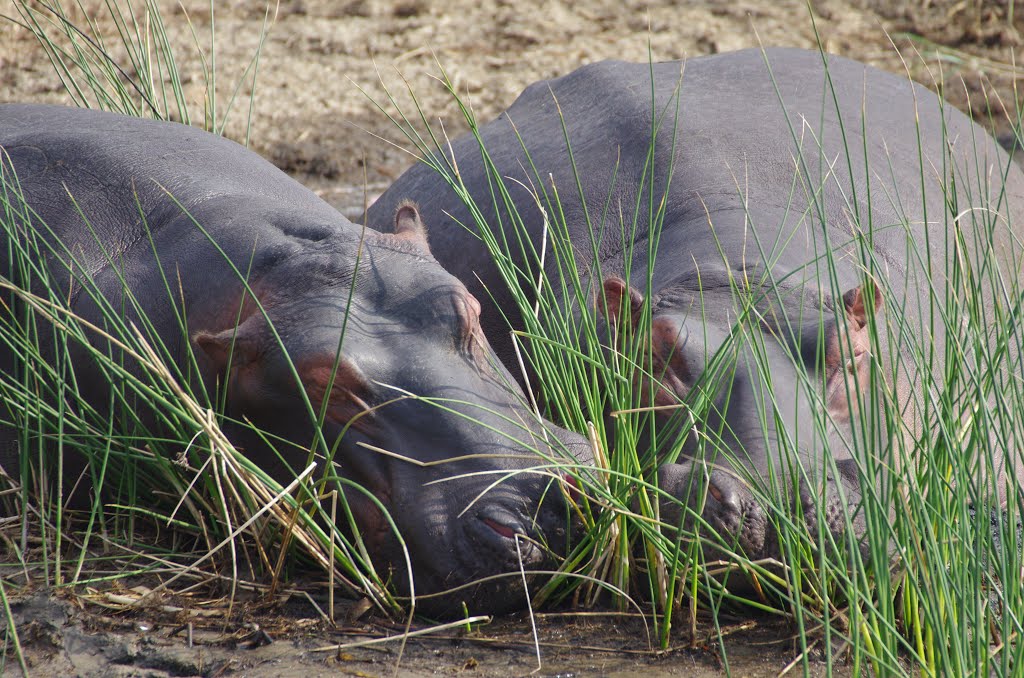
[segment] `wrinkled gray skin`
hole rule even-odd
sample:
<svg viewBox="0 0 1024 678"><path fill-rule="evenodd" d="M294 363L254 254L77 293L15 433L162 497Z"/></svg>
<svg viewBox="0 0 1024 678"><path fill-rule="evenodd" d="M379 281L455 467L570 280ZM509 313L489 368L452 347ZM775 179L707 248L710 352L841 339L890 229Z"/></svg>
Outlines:
<svg viewBox="0 0 1024 678"><path fill-rule="evenodd" d="M778 555L767 518L745 485L726 469L740 466L755 477L788 477L777 446L784 435L792 441L814 483L800 483L798 500L806 509L822 502L829 528L839 530L845 512L858 501L856 469L849 450L851 409L847 386L870 406L868 316L884 323L885 313L902 312L907 321L906 341L942 346L943 330L921 316L930 292L918 260L908 261L907 241L915 242L924 256L927 229L935 270L944 271L950 213L992 204L978 179L998 188L1008 159L983 130L921 86L849 60L828 56L832 87L828 86L819 52L768 48L652 65L605 61L527 88L506 112L479 130L483 143L509 191L535 250L539 252L544 219L532 193L557 188L582 282L613 327L632 321L651 292L653 373L662 376L653 403L666 405L685 397L737 320L737 303L727 280L746 279L767 298L756 305L765 318L746 327L763 335L771 387L757 373L749 343L739 350L735 372L716 395L707 431L726 423L725 445L736 461L712 469L704 518L753 557ZM366 224L388 231L388 216L403 196L420 204L435 257L485 303L484 330L497 352L515 372L511 337L497 305L519 326L516 308L483 243L459 223L478 228L458 197L432 168L421 164L402 175L368 212ZM506 207L496 213L477 141L467 135L444 150L493 230L511 235ZM643 275L648 265L651 181L644 176L652 137L652 109L660 121L652 167L654 206L664 198L665 215L649 293ZM678 463L661 467L662 486L681 498L702 471L691 436ZM1007 196L997 209L1021 232L1024 185L1020 171L1013 165L1006 179ZM853 237L856 223L873 234L871 275L884 282L885 298L875 297ZM918 375L905 367L892 384L906 404L906 430L915 431L914 399ZM1005 219L1000 219L995 239L1005 275L1016 276L1007 263L1011 249ZM956 177L959 204L945 208L942 175ZM824 436L815 429L821 408L829 409L833 423ZM629 233L640 198L636 237L620 236L620 213ZM512 256L532 278L539 267L533 258ZM836 267L834 280L820 256L831 247ZM549 241L546 274L559 286ZM975 227L969 215L960 221L970 246ZM632 286L621 281L631 244ZM542 194L540 200L553 223L559 212ZM569 138L579 177L570 164L565 137ZM822 471L831 455L840 475ZM889 355L908 350L908 343L880 352ZM799 385L806 374L817 389ZM948 139L952 165L943 156ZM942 281L933 282L942 300Z"/></svg>
<svg viewBox="0 0 1024 678"><path fill-rule="evenodd" d="M0 105L0 145L8 178L12 164L27 202L62 244L77 256L75 277L55 255L46 264L61 289L70 289L74 312L102 325L96 305L82 289L80 276L89 278L116 309L123 303L118 268L158 333L185 369L189 348L196 354L201 382L212 397L226 381L228 417L248 418L271 433L308 449L315 433L285 358L252 300L243 303L243 284L192 219L201 224L248 280L281 337L315 409L320 409L335 360L363 231L310 192L253 153L232 142L182 125L138 120L112 114L48 106ZM516 575L439 600L419 602L418 610L436 613L461 612L460 600L477 612L524 606L515 535L524 535L564 553L567 521L560 490L550 486L543 508L538 506L551 479L523 473L484 493L499 477L493 474L428 484L454 475L532 467L543 462L531 449L557 455L566 448L586 462L584 439L536 419L522 403L522 394L495 357L479 329L479 306L458 280L443 270L431 257L415 207L405 206L394 215L395 236L366 232L352 305L323 431L329 446L339 441L335 472L371 491L389 511L408 545L419 596L488 576L512 571ZM354 491L348 497L376 565L407 591L405 561L395 537L370 502ZM227 434L244 452L286 484L293 476L255 435L229 423ZM97 408L108 402L103 377L81 349L73 356L78 381ZM361 442L424 462L476 454L489 456L425 468L363 448ZM543 549L520 539L526 569L548 565ZM450 413L416 399L393 400L400 394L386 384L423 397L451 399ZM285 445L288 463L296 472L306 465L306 452ZM171 302L160 277L162 273L182 292ZM12 430L6 429L6 466L12 473ZM180 331L172 306L185 311L187 331ZM4 351L0 368L10 373L14 357ZM14 279L3 245L2 272ZM144 211L154 246L146 235L138 209ZM90 220L96 241L82 222L77 209ZM234 355L228 365L228 350L235 335Z"/></svg>

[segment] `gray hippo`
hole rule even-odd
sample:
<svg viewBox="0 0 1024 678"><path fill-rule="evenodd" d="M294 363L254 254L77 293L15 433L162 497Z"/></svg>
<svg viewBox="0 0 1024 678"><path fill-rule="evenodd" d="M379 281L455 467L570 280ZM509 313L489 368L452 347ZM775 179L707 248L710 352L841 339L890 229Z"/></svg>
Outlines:
<svg viewBox="0 0 1024 678"><path fill-rule="evenodd" d="M146 121L107 113L50 106L0 105L0 148L4 228L0 259L3 278L40 293L45 275L78 316L100 328L107 326L101 306L137 325L162 344L176 377L206 392L212 407L223 400L224 430L238 448L285 484L307 465L312 447L324 474L360 484L374 499L352 490L345 494L373 562L402 591L408 592L406 557L374 500L387 510L405 541L418 595L437 593L490 575L516 574L419 604L418 610L432 612L493 611L526 605L519 568L536 569L567 547L566 503L550 472L532 471L557 459L587 461L586 441L539 418L524 403L522 393L495 357L480 329L480 303L432 258L416 206L406 203L394 209L392 234L367 232L252 152L228 140L178 124ZM90 353L114 351L96 332L86 345L72 343L71 364L84 400L100 408L111 399L108 379ZM127 434L138 422L159 433L159 416L138 399L127 404L138 420L117 422ZM4 467L16 473L18 432L5 406ZM9 386L24 368L6 340L0 350L0 378ZM10 327L25 309L5 294L3 325ZM42 351L53 354L52 331L41 331ZM30 252L34 240L43 254L11 257L17 247ZM324 445L333 452L333 468L324 469ZM323 416L321 444L311 410ZM242 421L256 422L262 435Z"/></svg>
<svg viewBox="0 0 1024 678"><path fill-rule="evenodd" d="M604 61L528 87L499 118L448 144L404 174L367 210L366 224L387 231L389 216L404 196L419 202L436 259L484 303L483 328L496 352L518 373L510 328L522 329L533 300L519 309L480 233L507 245L518 286L534 291L543 253L547 289L562 308L599 308L602 345L617 345L622 334L642 333L647 355L631 377L642 387L641 405L657 406L662 426L669 426L719 348L733 340L731 369L706 397L711 403L707 419L682 437L677 463L660 467L661 486L679 498L705 472L709 491L689 503L721 534L730 535L749 557L778 556L765 511L743 479L784 479L806 511L816 505L834 531L848 524L865 470L850 451L853 436L861 436L860 449L884 450L918 431L923 363L941 373L946 327L939 310L947 294L944 276L954 258L980 272L998 265L1015 290L1019 275L1012 263L1024 222L1024 177L986 132L920 85L847 59L796 49L766 48L649 65ZM717 432L723 454L705 468L697 429ZM565 281L557 251L571 252L579 280ZM778 452L782 441L797 453L804 470L793 472ZM480 213L471 213L460 193L472 198ZM881 388L896 394L882 408ZM735 341L738 327L748 340ZM875 420L867 433L861 422Z"/></svg>

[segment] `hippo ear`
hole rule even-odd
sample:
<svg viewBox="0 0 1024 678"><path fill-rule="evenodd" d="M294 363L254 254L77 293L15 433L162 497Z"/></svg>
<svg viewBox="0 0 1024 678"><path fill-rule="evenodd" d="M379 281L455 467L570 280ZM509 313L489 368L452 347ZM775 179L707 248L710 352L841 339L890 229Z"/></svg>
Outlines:
<svg viewBox="0 0 1024 678"><path fill-rule="evenodd" d="M843 295L844 308L848 320L855 325L858 330L866 327L868 315L873 315L881 305L882 299L878 285L872 282L860 287L849 290ZM866 300L868 296L873 297L871 301Z"/></svg>
<svg viewBox="0 0 1024 678"><path fill-rule="evenodd" d="M870 335L868 329L868 316L874 314L881 305L882 298L876 283L867 283L866 285L848 290L843 296L843 316L826 331L824 364L825 376L825 402L830 413L839 418L847 419L856 409L856 392L867 393L870 377Z"/></svg>
<svg viewBox="0 0 1024 678"><path fill-rule="evenodd" d="M402 201L395 211L393 233L397 238L408 241L429 251L426 229L421 220L418 208L413 201Z"/></svg>
<svg viewBox="0 0 1024 678"><path fill-rule="evenodd" d="M609 276L603 282L604 298L606 306L602 306L599 299L599 307L607 312L607 320L612 324L617 325L621 320L626 320L635 324L639 320L642 309L644 298L640 292L617 276ZM624 316L623 311L624 307L628 307L628 315Z"/></svg>
<svg viewBox="0 0 1024 678"><path fill-rule="evenodd" d="M200 348L215 366L215 370L222 373L226 371L230 360L231 364L235 366L242 366L255 362L259 357L261 350L258 331L256 325L258 318L252 316L236 327L213 333L205 331L199 331L193 335L193 343Z"/></svg>

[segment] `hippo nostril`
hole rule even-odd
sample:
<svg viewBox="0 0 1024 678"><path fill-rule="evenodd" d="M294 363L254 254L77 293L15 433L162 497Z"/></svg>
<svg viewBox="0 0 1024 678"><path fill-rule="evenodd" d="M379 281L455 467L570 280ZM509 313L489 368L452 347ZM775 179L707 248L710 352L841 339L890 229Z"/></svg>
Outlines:
<svg viewBox="0 0 1024 678"><path fill-rule="evenodd" d="M466 525L471 548L463 549L462 553L471 557L471 565L477 572L509 572L539 565L544 562L546 556L538 541L543 539L542 535L532 533L526 528L522 518L518 512L504 507L492 506L484 509Z"/></svg>
<svg viewBox="0 0 1024 678"><path fill-rule="evenodd" d="M720 471L716 471L708 481L707 491L711 498L717 503L721 510L734 513L738 516L742 510L741 488L737 487L737 481Z"/></svg>
<svg viewBox="0 0 1024 678"><path fill-rule="evenodd" d="M708 492L715 501L721 506L738 511L740 507L740 502L737 493L733 487L713 482L710 482L708 486Z"/></svg>
<svg viewBox="0 0 1024 678"><path fill-rule="evenodd" d="M487 532L498 536L506 540L513 540L518 536L526 537L529 533L525 528L519 512L499 505L490 505L482 509L476 516L478 521L487 527Z"/></svg>
<svg viewBox="0 0 1024 678"><path fill-rule="evenodd" d="M482 517L480 520L495 532L501 536L508 539L514 539L517 533L516 530L495 520L488 517Z"/></svg>

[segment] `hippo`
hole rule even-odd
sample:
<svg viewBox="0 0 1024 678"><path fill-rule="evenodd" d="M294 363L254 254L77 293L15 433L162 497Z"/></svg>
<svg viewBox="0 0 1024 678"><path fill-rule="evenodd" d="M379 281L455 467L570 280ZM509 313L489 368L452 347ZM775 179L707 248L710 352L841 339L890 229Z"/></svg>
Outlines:
<svg viewBox="0 0 1024 678"><path fill-rule="evenodd" d="M853 451L895 449L921 429L922 372L914 352L924 345L940 375L946 331L935 310L946 296L944 273L954 254L954 234L963 236L958 254L981 271L983 256L1017 285L1014 258L1024 222L1024 176L983 129L918 84L845 58L797 49L770 47L660 63L599 62L530 86L498 118L435 150L398 178L365 213L366 225L389 232L388 216L404 197L419 202L436 259L483 302L482 327L496 352L520 379L512 330L523 330L534 299L519 307L485 240L505 242L516 285L530 292L543 267L546 288L560 308L597 315L600 343L610 351L628 334L638 334L646 356L626 378L641 386L639 405L652 408L669 442L646 441L663 462L657 476L662 489L679 498L705 477L708 492L690 494L689 508L753 559L778 557L778 542L753 480L779 478L805 516L824 516L829 530L864 529L858 509L865 476L873 473ZM690 428L678 424L712 360L728 342L732 354L724 377L705 393L707 420ZM696 429L717 431L719 456L708 457ZM794 472L782 444L795 452L802 468ZM575 262L575 272L551 253L561 250ZM881 406L883 388L896 406Z"/></svg>
<svg viewBox="0 0 1024 678"><path fill-rule="evenodd" d="M0 106L0 154L7 219L0 263L6 281L39 293L43 274L83 321L105 328L103 306L143 329L168 358L175 375L207 395L209 408L223 402L224 432L238 449L284 485L306 466L314 449L323 474L359 484L367 492L345 491L355 523L379 572L407 596L411 592L404 548L377 505L387 510L407 548L416 596L436 594L494 575L515 574L420 602L416 610L429 613L494 612L526 605L520 569L536 570L567 549L566 503L549 466L589 460L585 439L540 419L494 354L480 328L480 303L434 260L415 204L396 206L390 235L372 232L352 223L308 190L251 151L231 141L184 125L59 106L9 104ZM108 380L91 353L108 353L136 374L140 367L94 334L70 350L75 378L86 401L101 409L111 398ZM20 434L5 406L2 465L15 476ZM26 271L10 253L34 239L42 244L38 270ZM17 357L5 341L0 352L0 377L8 384L20 375ZM138 398L130 404L149 431L160 431L160 416ZM41 349L52 356L54 347L44 330ZM324 470L324 445L333 452L333 466ZM4 309L18 307L7 295Z"/></svg>

